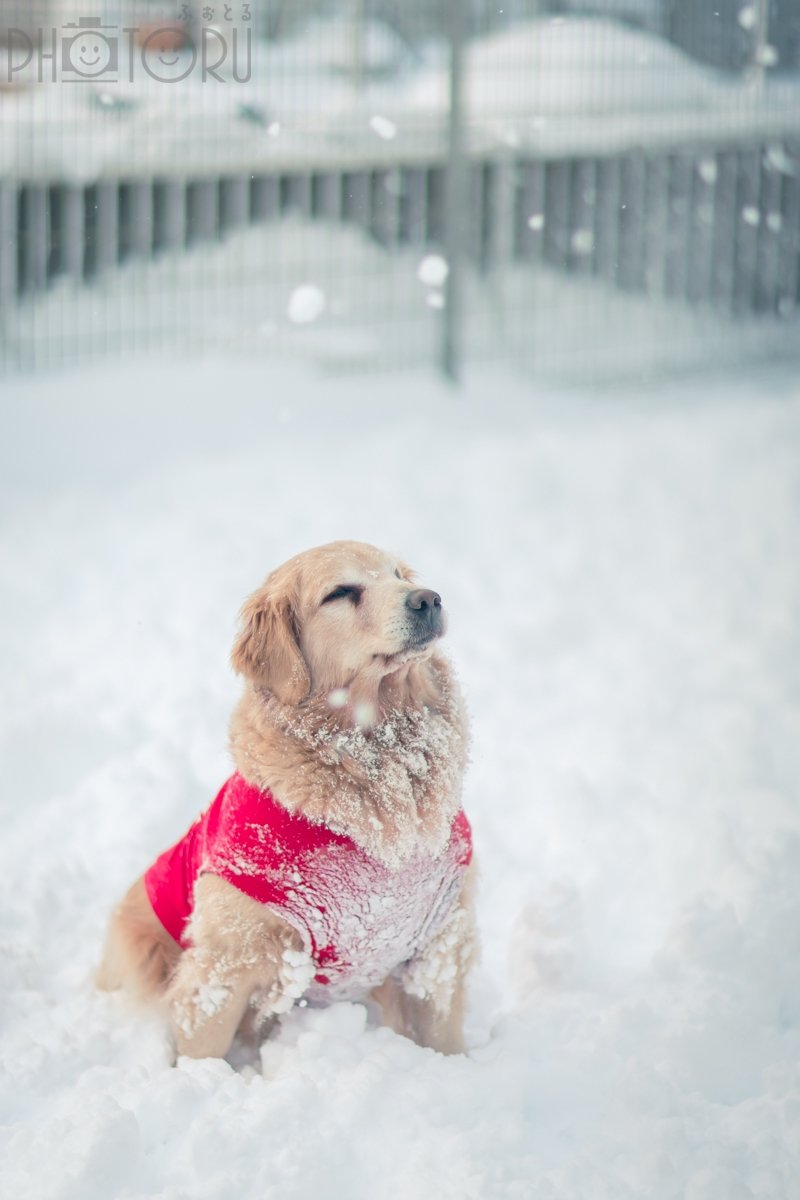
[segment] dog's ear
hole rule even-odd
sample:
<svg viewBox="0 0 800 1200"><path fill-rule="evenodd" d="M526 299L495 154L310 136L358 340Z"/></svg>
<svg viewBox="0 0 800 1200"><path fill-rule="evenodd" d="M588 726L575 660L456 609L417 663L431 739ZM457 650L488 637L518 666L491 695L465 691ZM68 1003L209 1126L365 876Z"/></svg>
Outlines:
<svg viewBox="0 0 800 1200"><path fill-rule="evenodd" d="M240 613L241 627L231 652L231 661L235 671L266 687L283 703L296 704L308 694L311 684L309 671L300 649L293 601L289 595L276 593L274 589L266 585L247 599Z"/></svg>

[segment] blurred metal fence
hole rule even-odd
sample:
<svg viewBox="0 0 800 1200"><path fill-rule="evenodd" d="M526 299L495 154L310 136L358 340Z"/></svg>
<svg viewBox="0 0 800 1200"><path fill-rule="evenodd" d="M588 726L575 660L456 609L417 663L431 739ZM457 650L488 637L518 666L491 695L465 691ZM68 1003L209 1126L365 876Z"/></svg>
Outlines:
<svg viewBox="0 0 800 1200"><path fill-rule="evenodd" d="M713 305L718 313L790 315L800 304L800 137L713 144L558 158L519 153L471 157L462 173L466 255L470 267L482 273L506 263L545 263L563 273L596 277L624 290ZM388 252L411 246L423 251L442 250L446 243L446 163L422 161L389 167L385 163L342 165L257 174L106 179L90 183L4 181L0 186L0 237L5 248L0 276L0 303L5 309L39 293L63 277L82 285L134 258L149 258L207 242L222 241L233 230L290 217L351 224Z"/></svg>
<svg viewBox="0 0 800 1200"><path fill-rule="evenodd" d="M630 331L647 329L658 363L733 345L791 353L800 340L800 89L793 9L761 0L744 11L714 4L718 26L676 0L592 0L592 4L515 2L503 10L451 0L432 5L360 0L349 5L259 5L256 33L283 35L261 43L261 87L204 81L205 94L226 85L234 104L192 122L172 151L139 94L169 93L165 124L185 122L176 87L159 78L131 79L115 94L111 81L76 80L87 100L60 128L66 148L60 167L31 151L38 80L16 88L17 123L1 110L5 143L0 180L0 359L7 370L134 348L224 345L279 347L288 333L293 350L338 357L332 341L357 331L367 338L342 356L355 362L423 361L436 353L457 374L459 356L511 355L532 369L612 358L618 373L648 365L630 346ZM70 169L69 147L80 156L83 138L105 143L97 164ZM305 309L290 299L300 287L317 286L318 301ZM719 77L696 63L722 60L730 72ZM48 89L57 106L69 84L59 79ZM668 38L692 49L696 64L669 46ZM272 113L272 87L285 95ZM58 121L47 132L58 150Z"/></svg>

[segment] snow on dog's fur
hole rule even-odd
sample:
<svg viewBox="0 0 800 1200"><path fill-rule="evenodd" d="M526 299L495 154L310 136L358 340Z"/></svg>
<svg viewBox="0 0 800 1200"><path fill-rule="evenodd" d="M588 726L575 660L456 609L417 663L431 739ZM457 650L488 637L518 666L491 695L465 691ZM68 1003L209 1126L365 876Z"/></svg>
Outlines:
<svg viewBox="0 0 800 1200"><path fill-rule="evenodd" d="M435 859L446 848L458 809L468 739L460 699L447 662L434 650L445 626L439 595L416 586L408 569L393 557L362 543L338 542L300 554L272 573L243 606L241 628L232 652L233 667L245 677L245 691L231 721L231 747L237 771L249 783L272 794L287 809L350 839L383 869L394 870L423 854ZM105 989L121 987L166 1011L178 1052L195 1056L225 1055L238 1028L255 1008L261 1019L285 1011L308 990L316 970L301 932L276 912L212 873L197 877L185 950L168 934L152 910L143 878L137 880L112 916L98 982ZM473 956L472 873L469 867L456 897L409 962L399 962L370 993L390 1027L442 1052L461 1052L465 977Z"/></svg>

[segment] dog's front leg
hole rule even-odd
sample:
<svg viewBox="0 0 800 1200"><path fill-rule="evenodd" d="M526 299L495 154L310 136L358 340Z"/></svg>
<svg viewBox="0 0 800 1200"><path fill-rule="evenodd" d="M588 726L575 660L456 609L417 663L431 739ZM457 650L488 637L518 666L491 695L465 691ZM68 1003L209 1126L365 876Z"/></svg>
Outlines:
<svg viewBox="0 0 800 1200"><path fill-rule="evenodd" d="M254 987L253 969L246 964L218 963L203 949L191 948L184 953L167 993L167 999L177 1054L195 1057L223 1057L228 1051L245 1012Z"/></svg>
<svg viewBox="0 0 800 1200"><path fill-rule="evenodd" d="M463 1024L467 974L476 952L473 903L474 869L470 867L458 900L445 925L423 950L373 991L372 996L380 1007L384 1023L423 1046L448 1054L464 1053Z"/></svg>
<svg viewBox="0 0 800 1200"><path fill-rule="evenodd" d="M180 958L165 996L178 1054L194 1057L222 1057L227 1053L254 992L258 991L260 1014L286 1012L307 987L314 971L297 931L256 901L215 876L203 875L196 884L192 919L187 933L191 945Z"/></svg>

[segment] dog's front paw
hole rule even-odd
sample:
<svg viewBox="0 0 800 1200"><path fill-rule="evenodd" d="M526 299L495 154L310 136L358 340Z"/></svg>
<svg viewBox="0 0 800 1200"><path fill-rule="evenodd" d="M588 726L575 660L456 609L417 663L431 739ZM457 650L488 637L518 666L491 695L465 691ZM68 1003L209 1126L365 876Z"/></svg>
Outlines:
<svg viewBox="0 0 800 1200"><path fill-rule="evenodd" d="M191 991L175 997L171 1005L171 1014L174 1025L184 1037L192 1039L206 1023L220 1014L231 997L231 987L212 979L200 983Z"/></svg>
<svg viewBox="0 0 800 1200"><path fill-rule="evenodd" d="M312 959L306 951L285 947L278 962L276 976L271 985L258 989L256 1005L259 1017L263 1020L271 1016L288 1012L307 990L314 978L315 968Z"/></svg>

